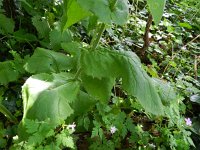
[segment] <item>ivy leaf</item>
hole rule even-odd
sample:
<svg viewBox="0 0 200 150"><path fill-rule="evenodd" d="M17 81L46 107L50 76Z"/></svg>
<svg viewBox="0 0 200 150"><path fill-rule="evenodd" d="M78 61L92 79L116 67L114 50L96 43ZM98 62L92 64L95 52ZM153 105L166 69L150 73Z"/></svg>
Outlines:
<svg viewBox="0 0 200 150"><path fill-rule="evenodd" d="M84 72L89 76L97 78L117 78L121 77L122 79L122 86L125 91L129 94L136 97L147 112L151 112L151 113L159 115L163 114L163 106L160 98L157 91L152 82L152 80L142 68L141 64L137 55L131 52L125 51L112 51L105 49L99 49L101 50L91 51L83 51L81 57L81 64Z"/></svg>
<svg viewBox="0 0 200 150"><path fill-rule="evenodd" d="M22 92L23 102L24 112L23 119L27 118L29 119L33 119L33 120L37 119L40 121L47 120L45 119L50 119L50 123L53 125L57 125L59 124L73 113L73 111L69 104L73 102L76 98L79 90L79 82L71 80L72 76L72 75L66 73L54 74L51 75L43 73L44 74L40 74L36 75L30 77L23 86L22 88Z"/></svg>
<svg viewBox="0 0 200 150"><path fill-rule="evenodd" d="M111 90L115 82L114 78L101 78L101 79L90 77L92 76L83 76L81 77L83 84L83 85L88 93L94 97L95 98L100 100L104 102L108 102L111 95Z"/></svg>
<svg viewBox="0 0 200 150"><path fill-rule="evenodd" d="M1 14L0 15L0 23L1 21L0 26L0 33L6 34L9 33L13 33L14 31L15 24L13 20L9 18L8 19L5 15Z"/></svg>
<svg viewBox="0 0 200 150"><path fill-rule="evenodd" d="M91 15L91 13L84 9L78 4L76 0L71 0L67 2L67 6L66 11L64 14L62 18L62 23L61 21L63 31L65 30L72 25L76 23L82 19L86 18L86 17Z"/></svg>
<svg viewBox="0 0 200 150"><path fill-rule="evenodd" d="M58 72L67 70L72 68L70 66L72 65L70 60L71 60L70 56L68 56L64 54L56 52L42 48L37 48L34 53L24 66L26 70L27 71L31 73L43 73Z"/></svg>
<svg viewBox="0 0 200 150"><path fill-rule="evenodd" d="M109 0L95 0L95 4L93 0L87 0L81 1L83 0L77 0L78 3L84 8L89 11L90 11L99 18L99 20L105 23L111 24L109 23L113 23L112 22L119 25L123 25L127 21L129 12L128 11L128 1L126 0L118 0L112 11L112 8L110 6L111 4Z"/></svg>
<svg viewBox="0 0 200 150"><path fill-rule="evenodd" d="M10 82L15 81L19 78L19 74L18 70L15 69L15 66L13 62L11 61L6 61L4 62L0 62L0 84L6 84Z"/></svg>
<svg viewBox="0 0 200 150"><path fill-rule="evenodd" d="M162 17L166 1L167 0L147 0L147 3L148 5L154 20L155 24L158 25Z"/></svg>

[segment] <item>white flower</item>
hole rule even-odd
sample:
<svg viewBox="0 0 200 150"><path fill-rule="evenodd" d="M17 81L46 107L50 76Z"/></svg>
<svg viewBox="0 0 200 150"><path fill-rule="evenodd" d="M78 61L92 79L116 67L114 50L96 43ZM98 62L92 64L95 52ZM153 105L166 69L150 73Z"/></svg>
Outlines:
<svg viewBox="0 0 200 150"><path fill-rule="evenodd" d="M115 126L111 126L110 130L111 134L113 134L118 130Z"/></svg>
<svg viewBox="0 0 200 150"><path fill-rule="evenodd" d="M73 124L67 125L67 129L72 129L70 130L75 131L75 130L76 125L74 121Z"/></svg>

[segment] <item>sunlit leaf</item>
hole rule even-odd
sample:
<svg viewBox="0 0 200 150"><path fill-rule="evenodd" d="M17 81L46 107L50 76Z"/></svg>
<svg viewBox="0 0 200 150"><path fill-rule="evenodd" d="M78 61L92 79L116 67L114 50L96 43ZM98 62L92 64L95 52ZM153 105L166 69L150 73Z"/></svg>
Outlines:
<svg viewBox="0 0 200 150"><path fill-rule="evenodd" d="M24 114L23 118L43 120L45 120L49 118L51 123L53 124L57 124L61 123L62 120L64 120L73 113L73 111L69 104L70 103L71 103L75 100L79 90L79 83L75 81L68 81L71 77L67 73L64 73L60 74L55 74L51 75L47 74L41 74L35 75L30 77L23 86L22 91L23 96L23 100Z"/></svg>

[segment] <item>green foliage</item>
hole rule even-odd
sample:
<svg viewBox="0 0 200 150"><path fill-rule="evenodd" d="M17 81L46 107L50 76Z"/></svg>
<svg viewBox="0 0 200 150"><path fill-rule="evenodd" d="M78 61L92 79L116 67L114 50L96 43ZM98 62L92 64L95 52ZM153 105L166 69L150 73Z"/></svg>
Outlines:
<svg viewBox="0 0 200 150"><path fill-rule="evenodd" d="M58 73L62 71L66 71L70 69L71 69L70 64L70 60L71 60L70 56L64 55L66 54L59 53L49 50L42 48L37 48L34 53L30 58L25 65L26 72L27 71L31 73L44 73L44 72L48 73L55 72L53 73Z"/></svg>
<svg viewBox="0 0 200 150"><path fill-rule="evenodd" d="M65 9L66 11L63 16L62 19L63 26L63 30L64 30L75 23L76 23L82 19L84 19L86 17L91 15L91 13L82 8L76 0L72 0L64 2L66 3Z"/></svg>
<svg viewBox="0 0 200 150"><path fill-rule="evenodd" d="M162 17L164 10L166 0L158 0L160 1L154 0L147 0L148 5L151 12L153 16L155 24L158 25Z"/></svg>
<svg viewBox="0 0 200 150"><path fill-rule="evenodd" d="M5 15L1 14L0 15L0 23L1 21L0 28L0 33L5 35L9 33L13 33L14 31L15 24L13 20L9 18L8 19Z"/></svg>
<svg viewBox="0 0 200 150"><path fill-rule="evenodd" d="M20 140L16 140L14 145L13 145L11 149L13 150L18 149L56 149L60 150L67 147L73 149L75 148L74 141L70 134L70 130L69 130L65 127L60 127L59 132L54 129L54 126L47 121L42 121L26 119L24 120L25 124L25 127L26 131L30 134L30 136L22 142L18 141Z"/></svg>
<svg viewBox="0 0 200 150"><path fill-rule="evenodd" d="M14 62L12 61L3 61L5 62L0 62L0 83L3 84L8 84L9 82L16 81L19 77L19 73L16 67L15 66Z"/></svg>
<svg viewBox="0 0 200 150"><path fill-rule="evenodd" d="M113 23L120 25L122 25L126 23L128 16L128 7L127 0L118 0L115 2L114 3L108 0L96 0L95 3L91 0L81 1L82 0L77 0L78 3L85 9L92 12L95 16L96 15L101 22L108 23L108 24Z"/></svg>
<svg viewBox="0 0 200 150"><path fill-rule="evenodd" d="M199 3L192 0L168 1L164 12L165 0L156 1L152 0L145 1L141 0L91 0L37 1L29 0L13 1L9 8L0 1L0 85L0 113L0 148L5 149L80 149L162 149L190 149L199 143L199 100L200 86L198 81L199 77L199 44L198 9ZM146 29L147 5L153 17L155 25L151 25L147 41L145 41L144 33ZM141 46L149 45L143 53ZM164 19L160 20L163 14Z"/></svg>
<svg viewBox="0 0 200 150"><path fill-rule="evenodd" d="M73 113L73 111L70 106L69 104L73 102L76 98L79 91L79 84L77 81L73 81L73 79L71 75L66 73L62 73L60 74L51 74L53 75L45 74L41 74L35 75L29 78L23 86L22 90L24 107L24 114L23 118L33 119L37 119L41 121L46 119L49 118L51 123L55 125L59 124Z"/></svg>
<svg viewBox="0 0 200 150"><path fill-rule="evenodd" d="M33 24L37 30L39 38L45 38L49 37L50 28L46 19L41 17L42 16L35 16L32 18L32 22Z"/></svg>
<svg viewBox="0 0 200 150"><path fill-rule="evenodd" d="M64 42L71 42L72 40L72 38L70 32L66 30L67 31L62 32L56 29L55 29L51 31L50 34L50 42L51 48L55 50L59 50L61 47L61 43Z"/></svg>
<svg viewBox="0 0 200 150"><path fill-rule="evenodd" d="M145 110L154 114L163 114L163 107L159 96L154 86L153 85L152 80L144 71L141 67L141 64L138 57L133 53L129 52L122 52L112 51L105 49L99 49L101 50L89 52L91 51L84 51L81 57L81 62L83 70L86 74L92 77L100 78L104 77L118 78L122 77L122 86L127 93L128 91L128 94L136 97L145 109ZM89 63L92 62L94 63Z"/></svg>

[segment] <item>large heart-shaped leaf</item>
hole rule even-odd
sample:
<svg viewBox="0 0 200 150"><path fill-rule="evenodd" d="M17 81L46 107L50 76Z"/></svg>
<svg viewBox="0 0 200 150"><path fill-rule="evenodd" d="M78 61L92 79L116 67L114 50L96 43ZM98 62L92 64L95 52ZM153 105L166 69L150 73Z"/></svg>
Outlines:
<svg viewBox="0 0 200 150"><path fill-rule="evenodd" d="M145 109L145 110L154 114L163 114L163 106L161 100L157 91L152 82L152 80L146 73L142 68L141 64L138 57L134 53L130 52L120 51L112 51L105 49L100 49L102 50L98 50L90 52L86 50L82 52L81 60L81 64L84 72L89 76L99 78L99 79L104 78L109 78L107 77L116 78L121 77L122 79L122 86L125 91L129 94L136 97Z"/></svg>

